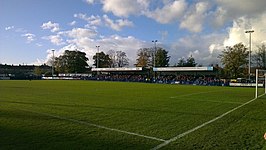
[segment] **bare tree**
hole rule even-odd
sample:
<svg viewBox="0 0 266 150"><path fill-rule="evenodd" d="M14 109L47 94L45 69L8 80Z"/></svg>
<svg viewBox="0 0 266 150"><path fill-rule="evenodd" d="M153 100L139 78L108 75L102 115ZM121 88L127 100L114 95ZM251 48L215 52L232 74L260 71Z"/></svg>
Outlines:
<svg viewBox="0 0 266 150"><path fill-rule="evenodd" d="M111 61L110 64L110 67L115 68L116 66L116 54L115 50L110 50L107 52L107 56L108 54Z"/></svg>
<svg viewBox="0 0 266 150"><path fill-rule="evenodd" d="M257 47L257 51L255 51L255 53L253 57L255 62L257 66L257 68L264 69L266 69L266 48L265 44L263 44L258 46Z"/></svg>
<svg viewBox="0 0 266 150"><path fill-rule="evenodd" d="M127 57L126 53L122 51L116 51L116 59L117 67L124 67L129 65L129 59Z"/></svg>

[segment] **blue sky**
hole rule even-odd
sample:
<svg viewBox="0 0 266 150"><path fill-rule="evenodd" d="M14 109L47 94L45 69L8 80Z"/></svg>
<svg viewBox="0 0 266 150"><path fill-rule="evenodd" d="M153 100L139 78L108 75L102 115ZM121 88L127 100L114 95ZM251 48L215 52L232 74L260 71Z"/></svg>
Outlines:
<svg viewBox="0 0 266 150"><path fill-rule="evenodd" d="M132 67L135 62L138 49L153 46L152 40L158 40L157 45L166 49L171 57L170 62L173 66L180 58L192 55L200 65L208 65L220 62L217 57L226 46L230 46L240 42L248 45L248 36L245 31L251 29L255 30L252 36L252 41L254 52L256 49L256 45L266 42L266 1L262 0L256 0L252 1L248 0L214 0L210 1L202 0L96 0L0 0L0 63L5 64L40 64L47 63L52 55L51 49L55 49L55 55L58 56L63 53L65 49L72 50L77 49L86 52L89 59L89 64L92 64L92 56L97 52L96 45L100 45L100 50L106 53L110 50L120 50L126 52Z"/></svg>

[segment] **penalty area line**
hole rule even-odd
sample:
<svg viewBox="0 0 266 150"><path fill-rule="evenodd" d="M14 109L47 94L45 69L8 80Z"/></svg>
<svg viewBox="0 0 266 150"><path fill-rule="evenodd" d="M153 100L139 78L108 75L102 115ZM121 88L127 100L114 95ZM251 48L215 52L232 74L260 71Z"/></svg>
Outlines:
<svg viewBox="0 0 266 150"><path fill-rule="evenodd" d="M215 118L200 125L187 131L176 136L168 140L167 140L153 148L151 149L153 150L157 150L163 147L168 145L170 143L175 141L180 138L193 132L209 124L213 123L213 122L222 118L227 115L244 106L256 100L258 98L255 98L251 100L228 111ZM263 95L257 97L259 98L265 95L264 93Z"/></svg>
<svg viewBox="0 0 266 150"><path fill-rule="evenodd" d="M37 112L35 111L31 111L22 109L18 109L20 110L33 113L39 114L45 116L47 116L61 120L69 121L75 123L89 126L93 126L94 127L103 129L116 132L122 133L130 135L132 135L148 139L156 140L158 141L165 142L166 140L160 138L144 135L132 132L122 130L108 127L100 125L87 122L79 120L68 118L60 116L50 114L46 113Z"/></svg>
<svg viewBox="0 0 266 150"><path fill-rule="evenodd" d="M204 94L218 92L223 91L225 90L212 90L214 91L200 92L192 93L188 94L180 95L169 97L169 98L173 99L182 97L186 97L196 95Z"/></svg>

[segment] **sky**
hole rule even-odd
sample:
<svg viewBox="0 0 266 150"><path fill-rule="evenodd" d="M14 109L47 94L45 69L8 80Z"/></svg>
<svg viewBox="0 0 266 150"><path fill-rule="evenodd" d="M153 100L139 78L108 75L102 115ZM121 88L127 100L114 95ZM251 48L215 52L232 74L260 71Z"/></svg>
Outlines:
<svg viewBox="0 0 266 150"><path fill-rule="evenodd" d="M93 63L92 57L97 51L96 46L100 46L99 50L107 53L109 50L122 51L126 52L131 67L136 63L137 51L141 48L150 48L155 46L152 40L157 40L156 46L161 47L168 51L170 57L170 65L176 64L180 58L187 58L192 55L198 64L205 66L221 63L218 57L226 46L231 46L241 42L249 47L249 34L244 32L248 30L255 30L252 34L252 52L256 51L258 45L266 43L266 0L153 0L0 0L0 64L33 64L38 65L46 63L52 58L52 50L54 50L55 57L62 55L65 50L78 50L86 53L89 59L88 63L91 67Z"/></svg>

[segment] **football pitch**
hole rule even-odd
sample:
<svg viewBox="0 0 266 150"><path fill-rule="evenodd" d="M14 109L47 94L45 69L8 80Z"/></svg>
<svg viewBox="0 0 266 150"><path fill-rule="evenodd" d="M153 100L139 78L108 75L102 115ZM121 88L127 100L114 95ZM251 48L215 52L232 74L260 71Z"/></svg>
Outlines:
<svg viewBox="0 0 266 150"><path fill-rule="evenodd" d="M266 149L266 141L263 136L266 132L266 96L262 96L254 100L255 88L245 88L198 86L119 82L85 81L0 81L0 149L120 149L238 149Z"/></svg>

